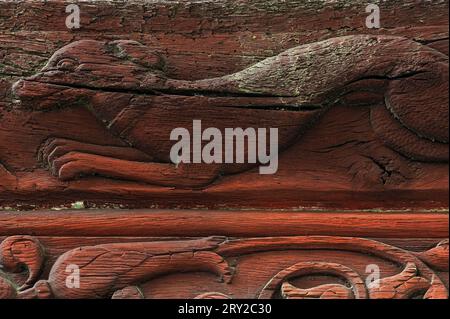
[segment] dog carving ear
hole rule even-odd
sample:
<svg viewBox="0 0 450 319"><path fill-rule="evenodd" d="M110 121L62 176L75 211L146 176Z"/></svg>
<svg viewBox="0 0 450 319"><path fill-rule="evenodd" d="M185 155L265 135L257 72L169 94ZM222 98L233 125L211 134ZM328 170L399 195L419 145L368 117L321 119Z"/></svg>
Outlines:
<svg viewBox="0 0 450 319"><path fill-rule="evenodd" d="M107 45L112 54L117 57L124 60L129 60L138 65L155 70L159 70L163 71L165 64L165 62L162 56L154 50L138 42L129 40L118 40L107 43Z"/></svg>

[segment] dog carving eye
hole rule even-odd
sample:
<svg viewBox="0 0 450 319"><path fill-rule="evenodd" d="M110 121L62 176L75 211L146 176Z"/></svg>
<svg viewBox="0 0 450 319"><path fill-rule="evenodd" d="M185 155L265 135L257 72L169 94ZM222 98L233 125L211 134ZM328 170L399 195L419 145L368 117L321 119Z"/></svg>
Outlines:
<svg viewBox="0 0 450 319"><path fill-rule="evenodd" d="M64 58L57 62L57 68L61 70L65 70L72 71L76 68L78 64L75 60L67 58Z"/></svg>

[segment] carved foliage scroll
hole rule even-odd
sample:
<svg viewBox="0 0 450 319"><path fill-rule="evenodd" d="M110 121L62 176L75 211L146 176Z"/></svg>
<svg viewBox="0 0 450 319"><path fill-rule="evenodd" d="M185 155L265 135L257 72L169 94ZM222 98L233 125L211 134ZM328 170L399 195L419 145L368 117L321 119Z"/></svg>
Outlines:
<svg viewBox="0 0 450 319"><path fill-rule="evenodd" d="M444 265L448 260L448 256L440 252L448 248L448 241L442 242L434 248L422 253L413 253L376 241L358 238L315 236L228 240L224 237L211 237L200 239L172 241L114 243L80 247L62 254L52 266L47 279L40 277L45 257L44 251L37 239L29 236L13 236L5 239L0 246L1 264L5 272L0 274L0 297L5 298L129 298L138 299L150 297L139 286L158 277L174 273L205 272L215 274L224 291L200 293L196 298L201 299L216 299L231 298L226 291L233 290L233 277L240 264L231 266L230 261L239 256L262 253L274 253L280 250L311 250L324 249L374 255L396 264L403 268L398 274L367 283L362 274L352 269L351 263L346 265L318 260L297 263L287 268L282 269L269 280L260 291L255 291L255 297L264 299L280 297L289 299L318 298L326 299L407 298L448 298L447 289L437 273L426 264ZM307 288L296 287L295 278L312 276L316 274L328 275L339 280L334 283L329 283ZM74 263L80 267L81 285L76 289L67 287L66 282L67 275L66 267ZM11 274L24 270L20 267L25 265L28 275L22 286L15 282Z"/></svg>

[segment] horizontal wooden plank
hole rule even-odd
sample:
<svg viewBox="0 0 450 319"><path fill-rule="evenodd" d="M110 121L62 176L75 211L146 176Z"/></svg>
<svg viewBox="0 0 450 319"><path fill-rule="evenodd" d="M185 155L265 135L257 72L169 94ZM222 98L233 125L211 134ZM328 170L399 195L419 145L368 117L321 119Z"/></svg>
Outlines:
<svg viewBox="0 0 450 319"><path fill-rule="evenodd" d="M243 236L247 237L272 236L330 235L339 236L401 238L447 238L449 232L448 225L449 219L447 213L380 213L358 212L299 212L285 211L281 212L267 211L229 211L145 210L100 210L86 211L73 210L69 211L0 212L0 236L23 234L30 234L38 236L184 236L188 237L217 235L224 236Z"/></svg>

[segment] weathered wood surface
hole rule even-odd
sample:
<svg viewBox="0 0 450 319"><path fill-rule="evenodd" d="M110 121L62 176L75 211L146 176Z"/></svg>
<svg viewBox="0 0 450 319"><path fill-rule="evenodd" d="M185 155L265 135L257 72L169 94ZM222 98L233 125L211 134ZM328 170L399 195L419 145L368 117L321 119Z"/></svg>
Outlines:
<svg viewBox="0 0 450 319"><path fill-rule="evenodd" d="M2 3L0 17L0 72L1 76L0 123L0 201L4 207L20 203L48 207L84 200L97 205L121 204L130 207L239 207L282 208L315 207L356 209L363 208L444 208L448 206L448 30L447 1L419 2L410 1L382 3L382 29L367 29L365 5L362 1L314 2L247 2L221 1L157 3L81 3L81 29L69 31L65 25L65 3L53 1L48 5L40 2ZM262 176L246 165L192 166L176 170L154 162L168 162L168 132L175 127L185 126L198 116L207 124L224 127L232 123L243 126L280 127L280 143L286 150L281 154L278 174ZM46 76L44 71L56 66L63 54L81 61L83 72L70 72L70 62L62 63L61 75ZM300 112L259 109L267 104L285 106L276 96L289 95L289 106L315 106ZM104 123L113 120L121 109L140 110L146 105L159 105L150 111L125 114L108 129ZM108 55L101 47L109 43L121 52L121 58ZM86 61L93 56L110 64L105 69ZM128 83L110 77L118 70L125 76L129 71ZM233 97L210 97L206 91L242 95ZM49 84L24 80L34 75L36 79L64 86L64 90ZM289 68L307 66L307 72L293 74ZM188 96L172 95L178 91L192 91ZM288 63L290 57L301 58L295 65ZM239 82L228 80L235 71ZM265 97L246 96L242 93L261 94ZM95 108L94 114L85 107L92 104ZM146 72L140 74L133 71L135 67ZM155 97L150 91L164 91ZM133 123L132 131L122 132ZM135 42L110 42L129 39ZM212 77L221 77L215 80L200 81ZM78 42L87 38L96 42ZM258 61L260 68L250 67ZM278 55L278 61L267 58ZM385 104L383 94L390 96ZM22 101L18 107L13 99Z"/></svg>
<svg viewBox="0 0 450 319"><path fill-rule="evenodd" d="M360 218L358 214L324 215L330 221L322 228L320 217L314 221L305 217L305 227L298 227L293 220L304 217L288 213L268 215L264 218L254 218L253 213L243 212L238 220L236 212L212 212L206 224L224 226L209 230L202 229L201 212L164 212L124 211L119 219L116 212L99 212L91 213L71 211L42 216L41 222L30 214L27 219L22 217L23 213L10 213L0 218L0 223L8 225L4 237L0 237L0 264L4 268L0 275L0 297L9 298L280 298L448 298L448 215L389 214L378 220L373 217ZM74 265L80 269L80 287L75 288L65 285ZM10 231L16 234L28 229L34 236L7 236ZM190 217L194 222L185 224L169 222L169 219L181 221ZM379 277L370 280L374 267L379 270ZM395 234L392 229L393 225L404 232ZM272 228L267 227L267 220L274 220ZM226 234L231 236L208 236L208 234ZM63 227L61 223L66 218L67 227ZM242 226L245 220L252 221L247 225ZM47 219L46 227L42 219ZM11 224L15 219L17 226Z"/></svg>
<svg viewBox="0 0 450 319"><path fill-rule="evenodd" d="M426 212L418 213L362 212L278 211L180 210L95 210L80 210L23 212L5 211L0 216L1 234L10 236L19 233L28 233L40 236L95 236L99 237L116 236L160 236L185 237L222 235L232 237L242 237L324 235L396 238L443 238L448 236L448 212L436 213Z"/></svg>
<svg viewBox="0 0 450 319"><path fill-rule="evenodd" d="M312 1L141 1L80 3L81 29L67 30L64 1L50 1L0 2L0 298L186 298L209 299L244 298L448 298L448 1L380 1L382 29L368 29L365 24L367 0ZM277 175L260 175L254 166L231 165L179 167L176 172L168 162L169 132L176 127L190 127L192 119L201 119L206 127L279 127L282 150ZM80 288L70 288L66 282L74 266L80 269ZM379 279L368 280L378 268Z"/></svg>

